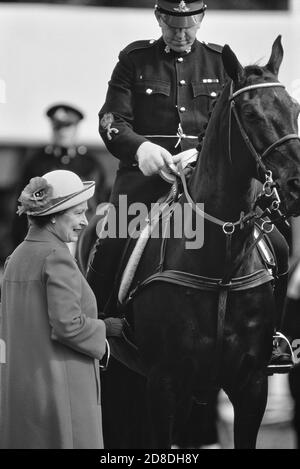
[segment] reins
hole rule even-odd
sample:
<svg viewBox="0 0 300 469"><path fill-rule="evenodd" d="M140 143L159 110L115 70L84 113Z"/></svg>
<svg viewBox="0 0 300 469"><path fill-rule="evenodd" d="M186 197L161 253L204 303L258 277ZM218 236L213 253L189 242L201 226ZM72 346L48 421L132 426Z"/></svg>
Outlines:
<svg viewBox="0 0 300 469"><path fill-rule="evenodd" d="M281 202L276 186L272 178L272 172L267 169L263 161L264 157L283 144L294 139L300 140L299 136L296 134L289 134L282 137L272 144L260 155L255 149L242 124L237 112L234 99L238 96L246 92L256 89L263 88L278 87L285 88L285 86L278 82L268 82L270 83L265 83L250 85L233 92L233 83L231 83L231 89L229 98L230 106L230 123L231 121L231 114L233 113L239 129L245 143L250 151L251 155L254 157L258 167L262 170L265 176L265 181L263 185L263 193L269 197L274 196L275 198L271 204L271 210L278 210ZM224 221L201 210L194 201L191 196L188 189L183 169L180 163L177 166L182 183L185 196L187 200L192 206L197 213L209 221L222 227L223 232L227 235L233 234L237 226L243 229L245 222L248 223L252 219L257 217L253 211L246 215L242 212L239 219L234 222L228 221ZM230 161L231 159L231 144L229 143ZM231 142L231 124L230 129L229 142ZM280 212L280 217L284 216Z"/></svg>

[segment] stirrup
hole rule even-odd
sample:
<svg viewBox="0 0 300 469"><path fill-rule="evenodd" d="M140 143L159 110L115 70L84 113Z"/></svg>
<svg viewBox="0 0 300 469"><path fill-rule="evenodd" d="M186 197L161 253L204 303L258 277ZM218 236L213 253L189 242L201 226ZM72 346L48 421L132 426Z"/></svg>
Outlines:
<svg viewBox="0 0 300 469"><path fill-rule="evenodd" d="M293 369L296 363L292 347L288 339L285 335L280 332L276 331L274 335L273 336L273 343L278 340L282 340L287 344L291 359L292 363L283 365L273 365L269 364L267 368L268 372L268 375L272 375L275 373L279 374L288 373Z"/></svg>

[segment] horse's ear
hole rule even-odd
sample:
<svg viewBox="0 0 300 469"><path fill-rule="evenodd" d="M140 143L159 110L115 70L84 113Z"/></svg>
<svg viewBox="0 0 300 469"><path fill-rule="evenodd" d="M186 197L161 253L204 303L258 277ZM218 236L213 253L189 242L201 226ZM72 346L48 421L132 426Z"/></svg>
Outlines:
<svg viewBox="0 0 300 469"><path fill-rule="evenodd" d="M228 45L223 46L222 54L222 58L224 66L226 71L229 76L235 83L243 81L244 75L244 69L243 67L232 50Z"/></svg>
<svg viewBox="0 0 300 469"><path fill-rule="evenodd" d="M266 66L269 71L271 71L274 75L278 76L279 69L283 58L283 49L281 41L281 35L279 35L273 43L271 56Z"/></svg>

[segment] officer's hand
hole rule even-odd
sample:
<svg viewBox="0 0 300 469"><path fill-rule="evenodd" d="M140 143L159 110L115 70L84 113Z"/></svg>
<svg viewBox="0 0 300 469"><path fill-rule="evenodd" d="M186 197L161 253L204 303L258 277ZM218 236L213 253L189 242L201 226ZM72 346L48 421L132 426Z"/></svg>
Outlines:
<svg viewBox="0 0 300 469"><path fill-rule="evenodd" d="M137 150L136 157L140 169L145 176L149 176L157 173L164 167L170 166L175 168L173 164L172 156L167 150L162 147L151 142L143 142Z"/></svg>

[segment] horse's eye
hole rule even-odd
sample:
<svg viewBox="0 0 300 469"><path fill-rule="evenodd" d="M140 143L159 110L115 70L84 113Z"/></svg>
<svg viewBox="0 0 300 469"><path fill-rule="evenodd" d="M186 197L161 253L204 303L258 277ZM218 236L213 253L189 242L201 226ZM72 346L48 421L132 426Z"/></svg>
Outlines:
<svg viewBox="0 0 300 469"><path fill-rule="evenodd" d="M242 112L243 116L247 119L250 120L254 120L258 118L257 114L253 108L248 107L244 109L243 108Z"/></svg>

